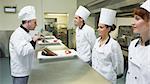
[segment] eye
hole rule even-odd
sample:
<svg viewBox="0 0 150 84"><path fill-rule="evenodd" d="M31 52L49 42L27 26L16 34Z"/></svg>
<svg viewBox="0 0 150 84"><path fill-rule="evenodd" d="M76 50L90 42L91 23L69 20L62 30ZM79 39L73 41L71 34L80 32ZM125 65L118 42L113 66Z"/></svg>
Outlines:
<svg viewBox="0 0 150 84"><path fill-rule="evenodd" d="M99 26L100 29L103 29L105 27L103 26Z"/></svg>
<svg viewBox="0 0 150 84"><path fill-rule="evenodd" d="M103 28L101 25L100 28Z"/></svg>
<svg viewBox="0 0 150 84"><path fill-rule="evenodd" d="M138 16L133 17L136 19L134 20L140 20L142 18Z"/></svg>

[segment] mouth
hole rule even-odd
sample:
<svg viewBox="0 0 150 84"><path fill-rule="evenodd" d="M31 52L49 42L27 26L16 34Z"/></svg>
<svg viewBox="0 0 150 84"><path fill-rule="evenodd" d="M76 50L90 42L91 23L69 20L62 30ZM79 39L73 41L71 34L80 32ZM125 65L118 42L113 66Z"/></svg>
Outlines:
<svg viewBox="0 0 150 84"><path fill-rule="evenodd" d="M136 29L136 27L134 26L131 28Z"/></svg>
<svg viewBox="0 0 150 84"><path fill-rule="evenodd" d="M101 36L103 34L99 32L98 35Z"/></svg>

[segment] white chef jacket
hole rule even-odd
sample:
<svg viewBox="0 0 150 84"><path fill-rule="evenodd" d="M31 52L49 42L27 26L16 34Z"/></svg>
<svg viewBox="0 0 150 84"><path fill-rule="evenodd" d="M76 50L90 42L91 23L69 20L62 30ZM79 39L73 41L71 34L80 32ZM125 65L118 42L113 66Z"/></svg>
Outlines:
<svg viewBox="0 0 150 84"><path fill-rule="evenodd" d="M150 84L150 45L145 46L141 46L140 41L141 40L137 39L133 41L132 41L129 47L129 51L128 62L128 69L126 79L126 84Z"/></svg>
<svg viewBox="0 0 150 84"><path fill-rule="evenodd" d="M92 51L91 53L93 47L96 40L95 32L94 29L89 26L85 24L82 28L83 29L81 29L77 27L76 30L76 45L77 53L78 57L84 61L85 62L91 61L90 60L92 55Z"/></svg>
<svg viewBox="0 0 150 84"><path fill-rule="evenodd" d="M24 29L20 27L16 29L13 33L10 38L9 48L10 54L11 72L11 75L15 77L21 77L28 76L30 73L31 68L32 64L32 61L35 54L35 51L33 47L30 42L32 39L31 35L24 30Z"/></svg>
<svg viewBox="0 0 150 84"><path fill-rule="evenodd" d="M100 47L99 48L100 42L100 38L97 39L93 49L92 52L92 68L93 68L99 73L102 75L108 80L112 81L113 84L116 84L117 74L122 74L124 71L124 62L122 53L121 48L117 41L116 42L113 38L109 37L109 38L105 44L104 44Z"/></svg>

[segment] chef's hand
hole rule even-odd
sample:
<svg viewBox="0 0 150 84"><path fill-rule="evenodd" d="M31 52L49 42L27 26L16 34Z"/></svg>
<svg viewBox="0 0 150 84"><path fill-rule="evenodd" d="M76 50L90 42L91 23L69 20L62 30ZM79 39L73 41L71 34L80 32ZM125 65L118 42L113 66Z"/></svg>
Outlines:
<svg viewBox="0 0 150 84"><path fill-rule="evenodd" d="M32 39L35 43L38 39L39 40L43 39L40 37L42 36L36 35L32 37Z"/></svg>

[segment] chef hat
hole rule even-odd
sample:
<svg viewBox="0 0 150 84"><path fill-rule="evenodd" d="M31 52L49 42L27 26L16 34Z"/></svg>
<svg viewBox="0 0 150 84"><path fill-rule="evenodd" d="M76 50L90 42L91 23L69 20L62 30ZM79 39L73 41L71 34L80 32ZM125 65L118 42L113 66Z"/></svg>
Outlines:
<svg viewBox="0 0 150 84"><path fill-rule="evenodd" d="M150 12L150 0L148 0L144 2L140 7L141 7L145 9Z"/></svg>
<svg viewBox="0 0 150 84"><path fill-rule="evenodd" d="M101 8L100 18L99 19L99 23L105 24L111 26L115 23L115 21L116 11L109 9L105 8Z"/></svg>
<svg viewBox="0 0 150 84"><path fill-rule="evenodd" d="M83 6L79 6L79 7L76 12L75 14L76 16L80 16L85 22L86 20L90 14L90 11L84 7Z"/></svg>
<svg viewBox="0 0 150 84"><path fill-rule="evenodd" d="M26 7L22 8L18 14L18 18L22 20L29 20L36 19L35 10L36 9L32 6L24 6Z"/></svg>

